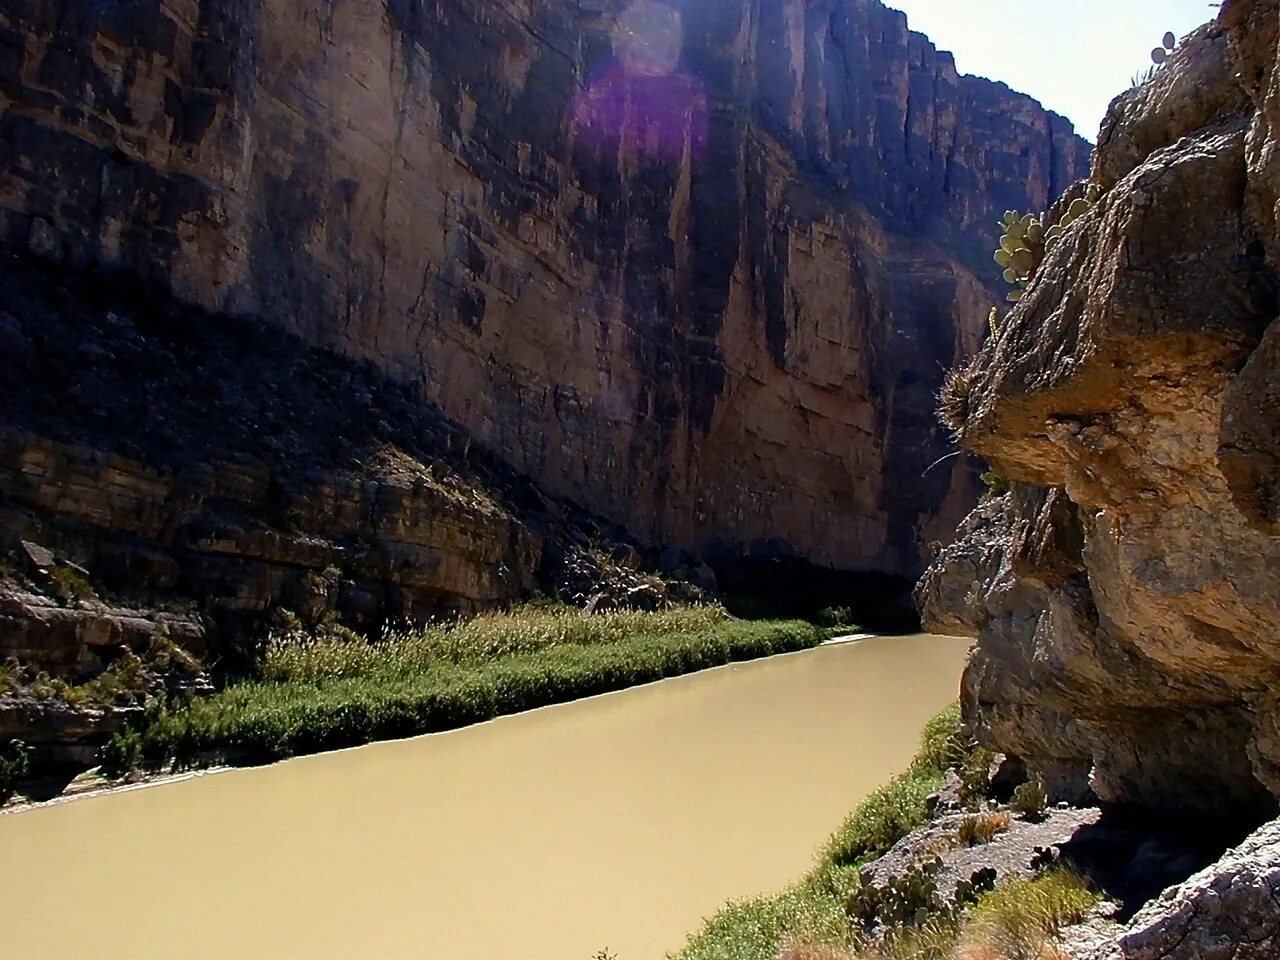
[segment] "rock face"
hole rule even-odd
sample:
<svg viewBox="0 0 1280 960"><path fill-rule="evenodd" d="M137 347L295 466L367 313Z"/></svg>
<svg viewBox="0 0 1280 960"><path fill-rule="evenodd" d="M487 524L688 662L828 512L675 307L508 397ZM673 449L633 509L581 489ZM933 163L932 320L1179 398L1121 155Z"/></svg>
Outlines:
<svg viewBox="0 0 1280 960"><path fill-rule="evenodd" d="M1268 960L1280 955L1280 822L1272 822L1223 857L1220 862L1190 878L1186 883L1170 889L1139 913L1124 930L1116 930L1102 925L1069 931L1064 945L1069 955L1082 960Z"/></svg>
<svg viewBox="0 0 1280 960"><path fill-rule="evenodd" d="M40 746L40 760L89 759L92 748L157 699L209 690L202 665L218 679L252 671L270 627L334 628L337 621L375 637L383 624L478 612L525 598L536 588L582 606L635 608L715 596L715 574L689 566L680 551L660 575L644 572L645 558L617 530L552 499L473 446L457 425L373 368L312 347L270 325L208 313L126 284L115 286L26 259L0 257L0 411L0 743L14 736Z"/></svg>
<svg viewBox="0 0 1280 960"><path fill-rule="evenodd" d="M1005 207L1041 208L1085 171L1087 148L1065 121L1002 86L957 74L952 60L874 0L687 1L432 0L289 2L285 0L77 0L55 4L18 0L0 8L0 239L69 267L119 271L209 310L260 316L306 341L374 364L436 405L521 474L650 540L694 549L775 540L822 564L916 574L925 544L951 530L974 496L971 471L953 462L921 475L948 447L930 416L940 370L975 347L990 302L992 222ZM358 514L361 491L333 491Z"/></svg>
<svg viewBox="0 0 1280 960"><path fill-rule="evenodd" d="M1013 492L979 508L925 578L919 596L934 628L980 638L963 690L967 717L990 744L1029 761L1060 798L1092 791L1105 801L1178 811L1216 811L1257 818L1274 809L1280 790L1280 709L1275 680L1280 670L1280 529L1277 525L1280 327L1277 317L1277 119L1280 115L1280 8L1274 0L1236 0L1224 4L1219 19L1192 36L1153 81L1116 99L1102 132L1091 175L1106 194L1050 254L1026 296L959 378L947 398L963 442L1014 484Z"/></svg>
<svg viewBox="0 0 1280 960"><path fill-rule="evenodd" d="M471 455L457 429L407 391L368 368L308 347L271 327L216 317L151 296L144 303L103 285L6 259L0 266L6 301L0 313L0 399L7 421L0 428L0 551L21 540L33 581L48 552L73 563L106 592L146 601L193 599L232 632L280 605L305 616L334 608L355 626L485 609L530 591L550 527L531 528L536 509L520 509L512 499L518 492ZM0 659L12 655L44 667L66 666L21 653L21 637L0 638Z"/></svg>

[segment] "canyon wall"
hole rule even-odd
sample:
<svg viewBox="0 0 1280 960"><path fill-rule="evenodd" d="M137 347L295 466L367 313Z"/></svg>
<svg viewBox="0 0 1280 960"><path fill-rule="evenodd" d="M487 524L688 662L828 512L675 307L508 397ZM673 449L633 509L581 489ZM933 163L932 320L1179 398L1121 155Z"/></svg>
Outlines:
<svg viewBox="0 0 1280 960"><path fill-rule="evenodd" d="M66 268L127 276L205 310L260 317L311 344L370 362L432 403L520 474L655 543L794 552L824 564L916 574L929 541L946 538L975 496L972 468L956 460L924 473L950 446L931 418L942 370L977 347L991 303L993 223L1006 208L1042 208L1086 171L1088 148L1065 121L1003 86L957 74L953 60L873 0L636 0L112 0L8 0L0 6L0 241Z"/></svg>
<svg viewBox="0 0 1280 960"><path fill-rule="evenodd" d="M1191 36L1153 80L1117 98L1103 127L1091 177L1105 192L1048 256L1028 292L970 364L962 366L943 399L963 442L1014 484L1011 493L982 504L926 576L918 594L934 629L979 638L964 686L966 717L987 744L1027 760L1061 799L1093 792L1104 801L1169 811L1233 813L1241 824L1274 811L1280 792L1280 645L1280 402L1280 326L1277 322L1280 260L1280 5L1274 0L1229 0L1216 21Z"/></svg>

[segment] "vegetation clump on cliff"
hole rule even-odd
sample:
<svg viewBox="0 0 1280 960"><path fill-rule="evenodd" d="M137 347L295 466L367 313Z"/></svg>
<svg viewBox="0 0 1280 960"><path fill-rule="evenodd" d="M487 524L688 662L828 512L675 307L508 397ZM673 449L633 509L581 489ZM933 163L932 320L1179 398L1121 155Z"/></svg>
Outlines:
<svg viewBox="0 0 1280 960"><path fill-rule="evenodd" d="M1083 195L1073 199L1055 219L1051 212L1039 216L1008 210L998 225L1002 232L1000 243L994 254L995 261L1002 269L1005 282L1018 288L1007 297L1012 302L1019 303L1048 253L1055 247L1070 226L1089 211L1102 194L1101 185L1088 184ZM990 321L993 331L997 329L994 319Z"/></svg>
<svg viewBox="0 0 1280 960"><path fill-rule="evenodd" d="M13 795L17 786L26 775L28 768L27 748L21 741L13 740L0 749L0 807Z"/></svg>

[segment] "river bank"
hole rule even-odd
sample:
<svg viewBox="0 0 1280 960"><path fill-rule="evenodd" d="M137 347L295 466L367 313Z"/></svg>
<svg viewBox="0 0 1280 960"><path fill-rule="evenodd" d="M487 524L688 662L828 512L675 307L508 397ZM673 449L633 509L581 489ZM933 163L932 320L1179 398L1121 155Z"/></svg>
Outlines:
<svg viewBox="0 0 1280 960"><path fill-rule="evenodd" d="M103 772L117 780L133 781L192 768L264 764L280 759L452 729L543 706L575 700L735 662L813 648L828 638L829 632L803 621L746 621L733 618L717 606L671 608L655 612L624 611L587 615L566 607L529 607L416 630L390 631L373 641L341 629L304 630L296 626L272 635L257 680L235 684L211 696L154 704L131 728L113 737L102 750ZM46 785L34 796L47 800L61 791Z"/></svg>
<svg viewBox="0 0 1280 960"><path fill-rule="evenodd" d="M732 902L710 917L671 960L1107 960L1142 956L1160 960L1195 960L1236 929L1229 918L1262 918L1252 927L1263 950L1230 956L1269 956L1280 931L1267 919L1277 885L1269 874L1280 843L1280 823L1207 822L1202 818L1171 818L1104 805L1049 804L1042 782L1027 779L1026 769L977 746L966 734L955 704L925 726L917 756L906 772L868 797L822 847L810 872L782 893Z"/></svg>
<svg viewBox="0 0 1280 960"><path fill-rule="evenodd" d="M262 680L235 685L208 699L181 703L114 738L104 749L104 766L69 780L55 778L33 785L0 810L7 814L61 802L177 782L194 775L454 729L547 706L560 705L725 665L862 639L867 633L830 638L832 631L801 621L742 621L716 606L587 615L565 607L527 608L409 632L389 632L374 644L344 630L283 632L269 640Z"/></svg>
<svg viewBox="0 0 1280 960"><path fill-rule="evenodd" d="M1014 810L997 808L988 768L993 758L966 737L957 703L933 718L923 729L918 753L907 771L865 799L821 849L811 870L802 880L778 894L730 903L710 919L671 960L1007 960L1061 960L1054 945L1060 930L1084 920L1103 899L1083 873L1046 852L1052 839L1039 846L1037 828L1051 814L1015 803ZM1080 824L1098 819L1064 814L1060 824L1048 823L1054 839L1067 839Z"/></svg>

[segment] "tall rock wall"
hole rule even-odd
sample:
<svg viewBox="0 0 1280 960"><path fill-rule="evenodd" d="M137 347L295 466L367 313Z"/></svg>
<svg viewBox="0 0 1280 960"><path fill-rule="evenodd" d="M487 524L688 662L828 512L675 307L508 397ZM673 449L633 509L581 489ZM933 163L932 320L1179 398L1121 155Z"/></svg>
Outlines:
<svg viewBox="0 0 1280 960"><path fill-rule="evenodd" d="M974 497L972 474L954 461L921 476L948 448L929 413L943 368L975 347L995 292L989 286L993 222L1006 207L1042 208L1086 169L1087 146L1063 120L1005 87L957 74L953 61L874 0L635 0L109 0L9 0L0 7L0 235L6 243L73 266L127 272L207 309L262 316L309 342L369 361L415 388L521 473L652 540L692 546L781 541L819 563L914 573L928 541L945 536Z"/></svg>
<svg viewBox="0 0 1280 960"><path fill-rule="evenodd" d="M1280 617L1280 366L1279 281L1280 5L1274 0L1231 0L1216 21L1190 37L1151 82L1118 98L1103 129L1091 176L1106 193L1051 252L1025 298L955 381L945 398L964 442L1015 484L1008 496L983 504L927 575L920 590L928 622L948 632L978 636L979 644L965 681L966 715L989 744L1029 760L1060 797L1092 789L1102 800L1171 810L1257 813L1274 810L1280 791L1280 649L1276 639Z"/></svg>

